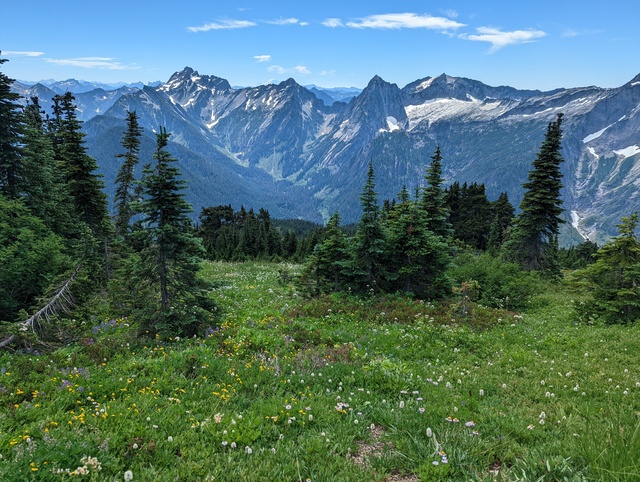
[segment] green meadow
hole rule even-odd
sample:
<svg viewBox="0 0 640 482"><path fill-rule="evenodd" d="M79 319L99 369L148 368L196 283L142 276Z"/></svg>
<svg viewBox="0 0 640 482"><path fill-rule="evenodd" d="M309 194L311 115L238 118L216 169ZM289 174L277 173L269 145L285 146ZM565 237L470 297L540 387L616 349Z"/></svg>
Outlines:
<svg viewBox="0 0 640 482"><path fill-rule="evenodd" d="M222 310L220 326L211 328L205 337L167 340L138 338L138 329L126 320L87 315L79 342L50 352L0 354L0 480L5 481L416 481L640 481L640 327L636 325L597 325L580 322L574 311L582 297L568 286L558 284L532 298L527 309L518 312L487 308L455 299L434 304L399 296L359 297L343 294L307 299L298 292L292 280L301 267L289 263L205 263L203 275L217 284L213 295Z"/></svg>

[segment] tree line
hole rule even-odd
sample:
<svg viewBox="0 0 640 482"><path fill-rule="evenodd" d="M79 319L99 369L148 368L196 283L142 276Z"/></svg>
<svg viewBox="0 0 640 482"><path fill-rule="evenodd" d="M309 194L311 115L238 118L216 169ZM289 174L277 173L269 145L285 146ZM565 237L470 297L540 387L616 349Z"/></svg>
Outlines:
<svg viewBox="0 0 640 482"><path fill-rule="evenodd" d="M167 149L170 133L158 127L155 153L143 166L141 179L135 179L143 131L134 112L128 112L121 144L113 213L109 213L96 161L88 154L71 92L54 96L51 114L44 112L37 98L30 98L22 108L11 88L12 80L0 71L0 265L0 347L13 344L61 340L61 328L72 308L87 317L100 304L104 315L130 317L146 335L176 336L192 335L217 322L217 307L210 294L211 288L199 275L202 259L239 261L251 259L288 260L305 263L298 285L310 295L340 291L359 294L404 293L424 300L447 297L457 285L474 286L479 302L498 305L511 296L524 299L538 280L559 281L563 268L579 269L575 278L592 291L593 299L581 312L585 318L635 321L640 315L640 303L636 302L640 277L640 245L634 233L638 222L637 214L623 219L619 235L601 249L591 243L563 250L558 245L559 228L562 223L562 114L548 124L543 142L529 173L517 216L505 192L496 200L488 201L483 184L456 182L445 188L442 151L437 145L421 185L402 188L396 199L377 202L374 165L370 162L360 198L362 216L350 230L341 225L340 213L334 213L323 228L293 220L272 220L268 211L218 206L203 208L195 225L191 219L192 208L183 197L186 184Z"/></svg>

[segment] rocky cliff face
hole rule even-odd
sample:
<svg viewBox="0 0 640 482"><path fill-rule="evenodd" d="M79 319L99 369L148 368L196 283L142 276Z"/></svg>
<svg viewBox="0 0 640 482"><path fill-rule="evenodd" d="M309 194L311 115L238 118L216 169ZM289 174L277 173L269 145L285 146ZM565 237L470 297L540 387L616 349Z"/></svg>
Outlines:
<svg viewBox="0 0 640 482"><path fill-rule="evenodd" d="M485 182L489 197L494 199L504 190L516 206L521 199L523 182L540 146L547 125L560 111L565 114L563 145L564 199L567 218L586 237L613 235L620 218L640 208L636 185L640 182L640 76L615 90L592 87L553 90L549 92L517 90L511 87L491 87L474 80L442 75L415 81L402 89L375 76L361 93L347 102L327 103L291 79L282 83L235 89L223 78L203 75L187 67L164 84L115 94L109 109L90 104L96 114L85 125L89 147L109 178L127 110L136 110L148 136L162 124L172 134L171 141L179 148L187 176L200 194L189 196L197 209L202 206L227 203L270 208L274 217L300 216L319 221L339 210L347 223L360 216L358 196L363 185L368 162L373 159L380 199L395 197L405 183L410 188L423 184L423 175L437 144L441 146L447 181ZM220 185L234 186L230 189L219 189ZM95 100L100 94L87 92Z"/></svg>

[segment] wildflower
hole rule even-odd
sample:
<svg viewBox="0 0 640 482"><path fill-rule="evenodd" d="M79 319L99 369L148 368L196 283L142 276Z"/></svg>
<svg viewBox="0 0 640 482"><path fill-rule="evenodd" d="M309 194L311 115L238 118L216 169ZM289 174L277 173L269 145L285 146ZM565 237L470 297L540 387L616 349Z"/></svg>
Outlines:
<svg viewBox="0 0 640 482"><path fill-rule="evenodd" d="M217 423L221 423L222 419L222 415L220 413L216 413L214 416L214 422Z"/></svg>
<svg viewBox="0 0 640 482"><path fill-rule="evenodd" d="M473 427L475 426L475 422L472 420L465 423L466 428L467 427Z"/></svg>
<svg viewBox="0 0 640 482"><path fill-rule="evenodd" d="M532 424L531 424L529 425L528 425L527 429L532 430L536 427Z"/></svg>
<svg viewBox="0 0 640 482"><path fill-rule="evenodd" d="M139 448L138 444L136 443L135 442L132 446L133 449L136 450Z"/></svg>
<svg viewBox="0 0 640 482"><path fill-rule="evenodd" d="M404 401L400 401L399 406L399 408L402 408L400 409L404 408L405 404Z"/></svg>
<svg viewBox="0 0 640 482"><path fill-rule="evenodd" d="M271 453L275 455L276 451L276 450L275 448L271 448Z"/></svg>
<svg viewBox="0 0 640 482"><path fill-rule="evenodd" d="M133 479L133 474L131 470L127 470L124 474L124 481L127 482L131 482Z"/></svg>
<svg viewBox="0 0 640 482"><path fill-rule="evenodd" d="M169 443L173 442L173 438L172 436L168 436L167 440Z"/></svg>
<svg viewBox="0 0 640 482"><path fill-rule="evenodd" d="M227 446L228 444L228 443L226 440L221 442L222 446Z"/></svg>
<svg viewBox="0 0 640 482"><path fill-rule="evenodd" d="M291 410L292 406L290 404L286 404L288 405L285 405L285 409L287 410Z"/></svg>
<svg viewBox="0 0 640 482"><path fill-rule="evenodd" d="M482 396L484 396L484 390L482 389L479 390L479 395Z"/></svg>
<svg viewBox="0 0 640 482"><path fill-rule="evenodd" d="M475 430L469 435L472 436L478 436L481 434L477 431Z"/></svg>
<svg viewBox="0 0 640 482"><path fill-rule="evenodd" d="M433 434L432 430L429 426L426 430L426 435L429 439L430 438L434 435Z"/></svg>
<svg viewBox="0 0 640 482"><path fill-rule="evenodd" d="M234 449L237 447L236 442L232 442L231 444L231 448Z"/></svg>
<svg viewBox="0 0 640 482"><path fill-rule="evenodd" d="M421 407L419 409L419 413L421 413L421 414L425 412L425 408Z"/></svg>
<svg viewBox="0 0 640 482"><path fill-rule="evenodd" d="M248 446L246 446L245 449L245 453L249 455L253 454L252 453L252 448Z"/></svg>

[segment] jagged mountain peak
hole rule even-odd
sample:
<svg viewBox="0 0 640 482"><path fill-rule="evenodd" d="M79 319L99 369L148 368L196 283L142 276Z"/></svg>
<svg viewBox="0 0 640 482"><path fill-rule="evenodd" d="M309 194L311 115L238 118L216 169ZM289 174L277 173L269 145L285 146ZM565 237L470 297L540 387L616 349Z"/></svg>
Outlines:
<svg viewBox="0 0 640 482"><path fill-rule="evenodd" d="M168 82L159 86L158 89L165 92L176 91L185 88L189 90L193 89L194 84L202 88L226 90L232 90L229 82L225 79L211 75L200 75L197 71L192 68L187 66L182 70L173 74L170 78Z"/></svg>

